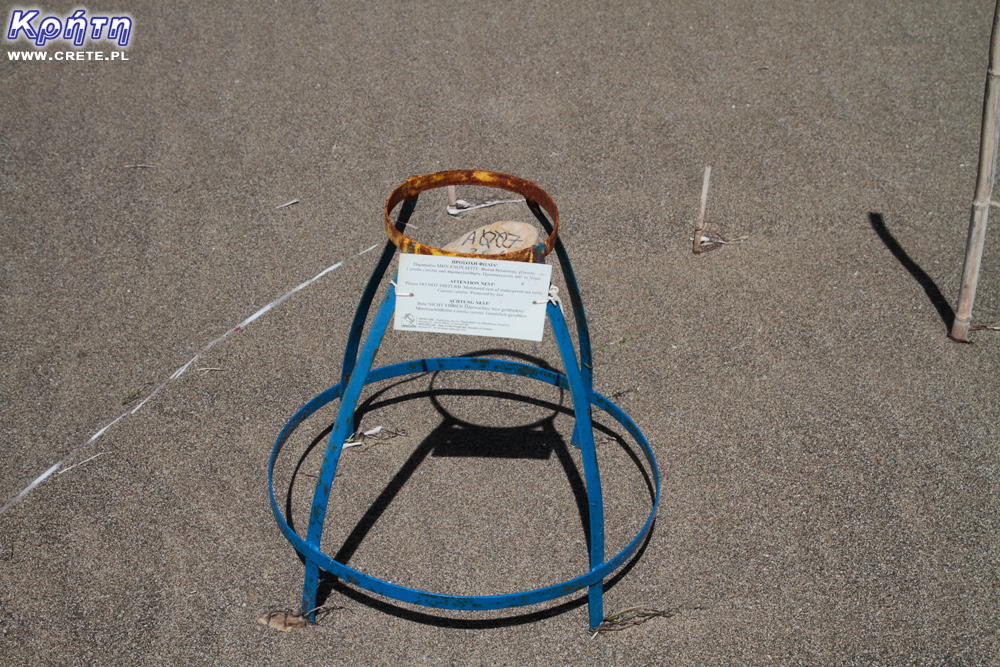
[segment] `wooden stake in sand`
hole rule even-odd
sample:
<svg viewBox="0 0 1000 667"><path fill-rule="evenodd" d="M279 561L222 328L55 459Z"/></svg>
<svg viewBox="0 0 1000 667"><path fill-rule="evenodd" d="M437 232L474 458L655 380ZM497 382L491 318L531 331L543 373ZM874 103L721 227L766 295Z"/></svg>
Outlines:
<svg viewBox="0 0 1000 667"><path fill-rule="evenodd" d="M700 204L700 211L696 227L694 232L693 251L695 255L701 253L701 241L704 228L704 223L707 205L707 198L711 173L711 166L706 166L704 171L703 186Z"/></svg>
<svg viewBox="0 0 1000 667"><path fill-rule="evenodd" d="M998 140L1000 136L998 105L1000 101L1000 89L996 67L1000 66L1000 37L998 29L1000 22L1000 0L997 0L991 36L989 62L984 100L978 170L963 272L956 315L950 335L955 341L968 342L972 310L978 281L992 192L996 174Z"/></svg>

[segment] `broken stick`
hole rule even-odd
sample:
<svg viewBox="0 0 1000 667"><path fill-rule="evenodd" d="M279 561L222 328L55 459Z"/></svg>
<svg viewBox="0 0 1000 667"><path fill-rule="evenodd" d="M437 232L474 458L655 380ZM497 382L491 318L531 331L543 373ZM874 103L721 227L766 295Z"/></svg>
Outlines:
<svg viewBox="0 0 1000 667"><path fill-rule="evenodd" d="M703 186L701 195L700 210L696 227L694 234L693 249L693 254L700 254L702 234L704 230L706 207L707 209L707 198L711 173L711 166L706 166L704 171Z"/></svg>

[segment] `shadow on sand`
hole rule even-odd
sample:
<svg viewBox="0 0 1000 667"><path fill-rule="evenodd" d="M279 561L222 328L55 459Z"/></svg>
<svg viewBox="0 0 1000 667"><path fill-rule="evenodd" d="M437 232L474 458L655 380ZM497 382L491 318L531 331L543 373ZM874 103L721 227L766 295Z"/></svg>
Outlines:
<svg viewBox="0 0 1000 667"><path fill-rule="evenodd" d="M883 217L880 213L870 212L868 216L870 225L890 252L911 275L925 292L930 302L937 311L949 331L950 331L955 319L955 312L930 276L909 256L886 226Z"/></svg>
<svg viewBox="0 0 1000 667"><path fill-rule="evenodd" d="M558 414L573 415L572 407L545 401L496 390L440 389L431 388L389 398L383 397L389 389L426 375L422 374L385 386L358 406L355 416L358 421L367 413L393 404L426 398L442 417L442 423L422 441L357 523L334 557L339 562L348 563L372 529L427 457L490 457L543 459L555 456L563 469L573 493L588 551L590 546L589 513L586 485L567 444L555 429L553 422ZM587 603L586 589L575 598L526 613L515 612L500 618L484 619L461 619L417 610L393 601L388 601L344 584L328 573L321 571L317 601L318 606L324 604L335 591L353 600L394 616L433 626L463 629L497 628L526 624L554 616ZM439 401L444 396L478 397L525 402L551 412L545 417L531 424L510 428L486 427L465 422L448 413ZM594 432L603 434L609 444L613 442L625 452L641 472L651 501L655 501L655 487L639 456L619 433L595 421ZM286 519L294 531L291 502L292 490L304 461L313 449L325 442L332 429L332 424L312 441L300 457L290 479L285 501ZM610 589L627 574L642 556L655 529L655 524L646 539L624 567L605 581L605 590ZM547 366L543 360L507 351L507 355L521 357L540 366ZM484 356L497 350L482 350L468 356Z"/></svg>

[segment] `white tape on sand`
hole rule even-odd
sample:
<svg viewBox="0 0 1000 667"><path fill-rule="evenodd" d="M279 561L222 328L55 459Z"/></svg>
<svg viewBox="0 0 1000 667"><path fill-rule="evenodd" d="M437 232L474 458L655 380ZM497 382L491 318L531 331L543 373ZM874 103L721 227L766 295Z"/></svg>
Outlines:
<svg viewBox="0 0 1000 667"><path fill-rule="evenodd" d="M344 262L342 261L328 267L312 278L302 283L265 306L236 326L209 343L194 357L171 375L135 407L123 413L96 432L86 441L72 450L69 454L38 477L11 500L0 511L1 516L28 493L62 467L65 462L99 438L110 428L125 417L134 414L171 381L178 379L183 373L212 347L240 331L264 314L282 303L294 294L305 288L332 271L342 266ZM374 245L352 256L352 259L373 250L378 245Z"/></svg>

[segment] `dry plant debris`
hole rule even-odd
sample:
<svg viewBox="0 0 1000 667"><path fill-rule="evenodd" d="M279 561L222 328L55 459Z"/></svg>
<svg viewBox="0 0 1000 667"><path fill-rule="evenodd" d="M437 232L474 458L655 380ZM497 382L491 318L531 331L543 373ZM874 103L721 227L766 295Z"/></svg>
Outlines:
<svg viewBox="0 0 1000 667"><path fill-rule="evenodd" d="M741 243L745 241L748 237L744 236L733 238L728 238L714 232L703 232L700 238L700 246L699 250L696 254L703 254L717 249L725 245L729 245Z"/></svg>
<svg viewBox="0 0 1000 667"><path fill-rule="evenodd" d="M605 618L603 622L592 632L591 639L603 633L622 631L645 623L654 618L658 617L671 618L681 611L679 607L666 610L658 610L642 606L636 606L618 612Z"/></svg>
<svg viewBox="0 0 1000 667"><path fill-rule="evenodd" d="M624 343L631 338L641 338L643 333L637 332L627 334L612 342L604 345L593 350L593 354L609 349L616 348L612 355L608 360L590 365L585 365L589 368L593 369L603 365L611 364L622 351Z"/></svg>
<svg viewBox="0 0 1000 667"><path fill-rule="evenodd" d="M381 426L377 426L373 428L365 431L357 431L345 441L344 447L357 446L362 444L367 441L376 441L376 442L388 440L401 436L407 436L406 432L402 430L396 430Z"/></svg>
<svg viewBox="0 0 1000 667"><path fill-rule="evenodd" d="M143 396L143 392L149 387L152 386L152 382L146 382L136 391L122 400L121 405L125 406L137 400Z"/></svg>
<svg viewBox="0 0 1000 667"><path fill-rule="evenodd" d="M693 241L693 253L697 255L716 249L722 245L726 245L740 243L746 240L745 236L734 238L727 238L717 233L706 232L707 224L705 217L707 206L707 198L711 175L711 166L707 166L704 171L703 186L701 195L700 208L693 237L689 240Z"/></svg>
<svg viewBox="0 0 1000 667"><path fill-rule="evenodd" d="M302 614L288 610L276 610L266 612L258 617L257 621L261 624L272 628L279 631L286 632L296 629L302 629L307 627L308 623L306 619Z"/></svg>
<svg viewBox="0 0 1000 667"><path fill-rule="evenodd" d="M307 628L309 624L306 617L310 614L315 614L314 618L317 623L324 617L335 610L344 610L348 608L331 604L327 604L313 609L308 612L294 612L286 608L268 611L258 617L258 623L282 632Z"/></svg>
<svg viewBox="0 0 1000 667"><path fill-rule="evenodd" d="M479 209L503 204L514 203L519 203L525 201L522 197L517 199L489 200L479 202L475 201L471 202L461 199L457 199L454 204L450 204L446 209L447 213L452 216L458 216L462 213Z"/></svg>

